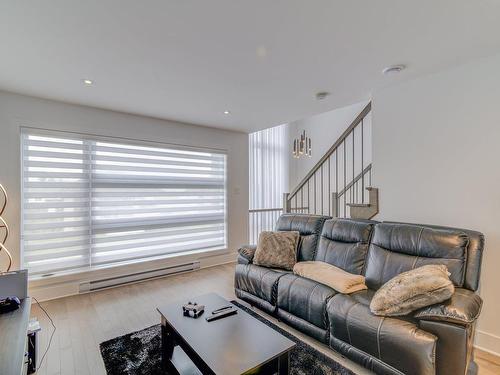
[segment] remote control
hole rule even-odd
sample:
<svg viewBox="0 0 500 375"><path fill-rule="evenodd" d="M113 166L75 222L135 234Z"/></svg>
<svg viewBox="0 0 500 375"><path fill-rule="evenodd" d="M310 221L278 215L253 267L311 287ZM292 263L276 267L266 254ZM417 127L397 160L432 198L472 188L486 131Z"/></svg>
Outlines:
<svg viewBox="0 0 500 375"><path fill-rule="evenodd" d="M206 321L209 322L213 321L229 316L236 314L237 314L237 310L235 309L231 309L226 311L216 314L211 315L207 317L206 316Z"/></svg>
<svg viewBox="0 0 500 375"><path fill-rule="evenodd" d="M234 307L232 306L226 306L221 308L220 308L213 311L212 310L212 314L218 314L223 312L229 309L231 309Z"/></svg>

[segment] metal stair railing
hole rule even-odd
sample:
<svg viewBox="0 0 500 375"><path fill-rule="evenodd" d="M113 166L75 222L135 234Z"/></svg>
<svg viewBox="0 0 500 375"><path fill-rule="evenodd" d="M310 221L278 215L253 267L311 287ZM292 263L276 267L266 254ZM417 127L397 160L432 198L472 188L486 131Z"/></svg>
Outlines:
<svg viewBox="0 0 500 375"><path fill-rule="evenodd" d="M283 212L289 212L315 214L342 217L350 217L350 204L356 205L368 203L369 193L366 188L371 187L372 168L371 159L371 101L365 107L338 139L307 174L304 178L291 193L285 193L283 199ZM368 135L369 141L365 142Z"/></svg>

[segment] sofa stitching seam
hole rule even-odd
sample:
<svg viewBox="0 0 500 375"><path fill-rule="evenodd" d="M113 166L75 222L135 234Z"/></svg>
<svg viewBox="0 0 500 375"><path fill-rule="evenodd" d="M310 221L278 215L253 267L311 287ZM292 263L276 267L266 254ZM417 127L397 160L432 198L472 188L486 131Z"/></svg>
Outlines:
<svg viewBox="0 0 500 375"><path fill-rule="evenodd" d="M411 268L412 270L415 269L416 264L420 256L420 252L419 250L420 246L421 238L423 234L424 228L421 228L417 241L416 250L416 256Z"/></svg>
<svg viewBox="0 0 500 375"><path fill-rule="evenodd" d="M290 302L291 288L294 283L298 278L297 276L295 279L291 281L287 289L287 309L290 310Z"/></svg>
<svg viewBox="0 0 500 375"><path fill-rule="evenodd" d="M260 283L260 290L263 291L262 283L263 279L268 273L272 272L272 270L268 270L267 272L261 274L260 280L259 285ZM272 298L272 287L271 289L271 300Z"/></svg>
<svg viewBox="0 0 500 375"><path fill-rule="evenodd" d="M320 284L316 284L312 289L308 295L307 303L308 305L308 321L311 321L310 317L311 313L311 309L310 302L311 297L314 291Z"/></svg>
<svg viewBox="0 0 500 375"><path fill-rule="evenodd" d="M326 340L329 340L330 335L331 331L330 326L330 322L328 316L327 307L329 303L329 302L335 295L336 294L329 296L326 300L323 309L323 322L326 328Z"/></svg>
<svg viewBox="0 0 500 375"><path fill-rule="evenodd" d="M382 270L380 274L379 281L379 283L380 287L383 283L384 274L386 265L391 255L391 252L384 249L386 251L386 255L384 259L384 264L383 262Z"/></svg>
<svg viewBox="0 0 500 375"><path fill-rule="evenodd" d="M348 310L346 313L346 329L348 334L349 344L352 345L353 345L352 342L349 327L349 314L352 309L358 304L360 303L356 302L348 309Z"/></svg>
<svg viewBox="0 0 500 375"><path fill-rule="evenodd" d="M274 283L271 290L271 305L275 306L276 308L277 304L278 288L278 284L280 277L274 282Z"/></svg>
<svg viewBox="0 0 500 375"><path fill-rule="evenodd" d="M374 226L370 224L371 226L370 232L368 237L366 245L367 247L366 254L364 258L363 266L362 267L361 273L363 276L366 272L366 269L370 253L370 249L374 235L375 230Z"/></svg>
<svg viewBox="0 0 500 375"><path fill-rule="evenodd" d="M247 271L246 274L246 280L250 280L249 273L250 275L250 266L248 265L246 265L247 270L245 271Z"/></svg>
<svg viewBox="0 0 500 375"><path fill-rule="evenodd" d="M382 268L382 272L380 273L379 282L379 286L380 286L384 283L382 283L384 275L385 267L388 260L391 254L391 250L386 250L385 248L381 248L386 252L386 256L384 259L384 263ZM394 227L395 226L391 227L389 238L389 245L392 250L392 236L394 229Z"/></svg>
<svg viewBox="0 0 500 375"><path fill-rule="evenodd" d="M381 355L380 342L380 333L382 325L385 319L385 317L382 317L379 323L377 331L377 339L378 357L381 361L382 359Z"/></svg>
<svg viewBox="0 0 500 375"><path fill-rule="evenodd" d="M344 260L344 270L348 269L347 268L347 265L348 257L352 249L352 247L351 245L345 253Z"/></svg>

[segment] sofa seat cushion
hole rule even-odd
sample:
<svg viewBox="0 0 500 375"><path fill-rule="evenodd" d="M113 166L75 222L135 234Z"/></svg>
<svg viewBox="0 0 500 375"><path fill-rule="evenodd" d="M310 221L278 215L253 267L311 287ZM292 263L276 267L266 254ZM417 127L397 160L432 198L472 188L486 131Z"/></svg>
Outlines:
<svg viewBox="0 0 500 375"><path fill-rule="evenodd" d="M354 293L350 295L355 301L367 306L369 306L373 297L375 293L375 291L370 289L365 290Z"/></svg>
<svg viewBox="0 0 500 375"><path fill-rule="evenodd" d="M327 306L327 311L330 327L330 345L334 345L339 340L343 341L364 352L384 362L406 374L435 374L435 354L437 338L433 335L418 328L415 322L410 318L379 317L374 315L370 312L369 305L373 292L363 291L349 295L337 294L330 299Z"/></svg>
<svg viewBox="0 0 500 375"><path fill-rule="evenodd" d="M278 310L284 310L320 328L324 329L328 329L328 324L326 312L326 306L329 299L338 292L329 287L309 279L303 278L297 275L292 274L288 274L280 278L278 285L277 304Z"/></svg>
<svg viewBox="0 0 500 375"><path fill-rule="evenodd" d="M248 293L265 301L274 306L276 305L276 289L279 278L286 274L287 271L276 270L251 264L237 264L235 272L235 288Z"/></svg>

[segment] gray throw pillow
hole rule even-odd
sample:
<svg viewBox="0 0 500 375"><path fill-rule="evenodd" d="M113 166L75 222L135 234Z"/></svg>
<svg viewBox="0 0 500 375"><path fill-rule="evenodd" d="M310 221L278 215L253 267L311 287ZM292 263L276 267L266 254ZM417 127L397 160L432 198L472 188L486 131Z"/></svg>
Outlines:
<svg viewBox="0 0 500 375"><path fill-rule="evenodd" d="M297 254L297 248L300 236L299 232L293 231L276 232L262 231L259 236L258 242L253 261L254 264L268 267L282 268L288 270L292 270L296 262Z"/></svg>
<svg viewBox="0 0 500 375"><path fill-rule="evenodd" d="M384 284L375 294L370 304L370 309L375 315L386 316L397 316L406 315L412 311L444 301L450 298L454 292L454 287L449 278L449 273L446 266L442 265L427 265L399 274Z"/></svg>

